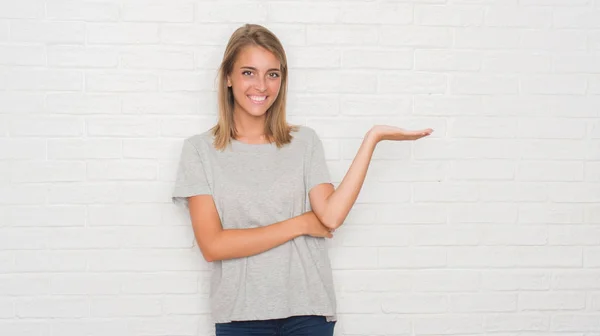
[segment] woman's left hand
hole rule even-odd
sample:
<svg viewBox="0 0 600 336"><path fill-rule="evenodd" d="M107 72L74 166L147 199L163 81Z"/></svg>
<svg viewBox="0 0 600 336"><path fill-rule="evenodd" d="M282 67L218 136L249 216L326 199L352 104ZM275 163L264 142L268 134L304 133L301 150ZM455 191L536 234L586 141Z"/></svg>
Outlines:
<svg viewBox="0 0 600 336"><path fill-rule="evenodd" d="M433 131L433 129L429 128L421 130L406 130L398 127L387 125L374 125L369 132L369 135L374 137L378 142L384 140L393 140L397 141L408 140L417 140L424 137L429 136Z"/></svg>

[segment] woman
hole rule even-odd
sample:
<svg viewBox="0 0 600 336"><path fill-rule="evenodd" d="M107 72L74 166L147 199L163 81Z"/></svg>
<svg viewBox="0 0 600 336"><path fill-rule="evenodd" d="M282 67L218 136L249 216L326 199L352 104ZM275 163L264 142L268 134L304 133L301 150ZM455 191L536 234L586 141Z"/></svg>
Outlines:
<svg viewBox="0 0 600 336"><path fill-rule="evenodd" d="M285 52L278 38L263 26L247 24L235 31L229 40L219 71L219 121L212 129L184 140L172 201L188 206L196 240L205 259L213 264L211 283L211 308L217 336L234 335L295 335L332 336L336 320L336 302L331 269L325 241L344 221L355 201L361 188L376 144L383 140L413 140L429 135L433 130L409 131L389 126L375 126L368 131L353 163L338 188L334 190L326 164L322 143L314 130L304 126L290 126L286 121L286 101L288 72Z"/></svg>

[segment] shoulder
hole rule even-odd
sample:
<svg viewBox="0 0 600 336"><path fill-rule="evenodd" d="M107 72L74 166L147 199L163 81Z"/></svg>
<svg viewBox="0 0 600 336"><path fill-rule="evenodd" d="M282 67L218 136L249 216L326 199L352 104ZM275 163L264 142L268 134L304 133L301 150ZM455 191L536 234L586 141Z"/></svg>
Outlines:
<svg viewBox="0 0 600 336"><path fill-rule="evenodd" d="M302 142L308 145L311 145L318 137L318 136L315 130L310 127L302 125L294 125L296 126L296 130L291 133L294 138L295 141Z"/></svg>
<svg viewBox="0 0 600 336"><path fill-rule="evenodd" d="M184 144L193 146L196 150L201 151L205 150L209 148L213 147L214 136L211 130L206 131L190 136L184 139Z"/></svg>

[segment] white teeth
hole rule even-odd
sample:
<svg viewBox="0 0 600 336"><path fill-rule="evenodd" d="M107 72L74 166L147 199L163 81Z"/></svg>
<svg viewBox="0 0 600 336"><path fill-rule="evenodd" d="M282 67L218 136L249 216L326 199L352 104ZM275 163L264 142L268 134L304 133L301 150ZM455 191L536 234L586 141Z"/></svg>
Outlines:
<svg viewBox="0 0 600 336"><path fill-rule="evenodd" d="M248 96L251 100L256 101L264 101L266 98L266 96Z"/></svg>

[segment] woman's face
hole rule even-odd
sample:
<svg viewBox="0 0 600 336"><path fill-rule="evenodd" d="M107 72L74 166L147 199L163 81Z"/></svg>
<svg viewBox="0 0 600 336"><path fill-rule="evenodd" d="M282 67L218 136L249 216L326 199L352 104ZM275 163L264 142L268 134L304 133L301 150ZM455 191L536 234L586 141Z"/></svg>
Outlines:
<svg viewBox="0 0 600 336"><path fill-rule="evenodd" d="M255 46L247 46L241 50L233 66L231 73L227 77L227 85L232 87L234 99L234 113L246 113L256 117L263 116L276 99L278 95L281 85L281 77L280 62L273 53L261 47Z"/></svg>

